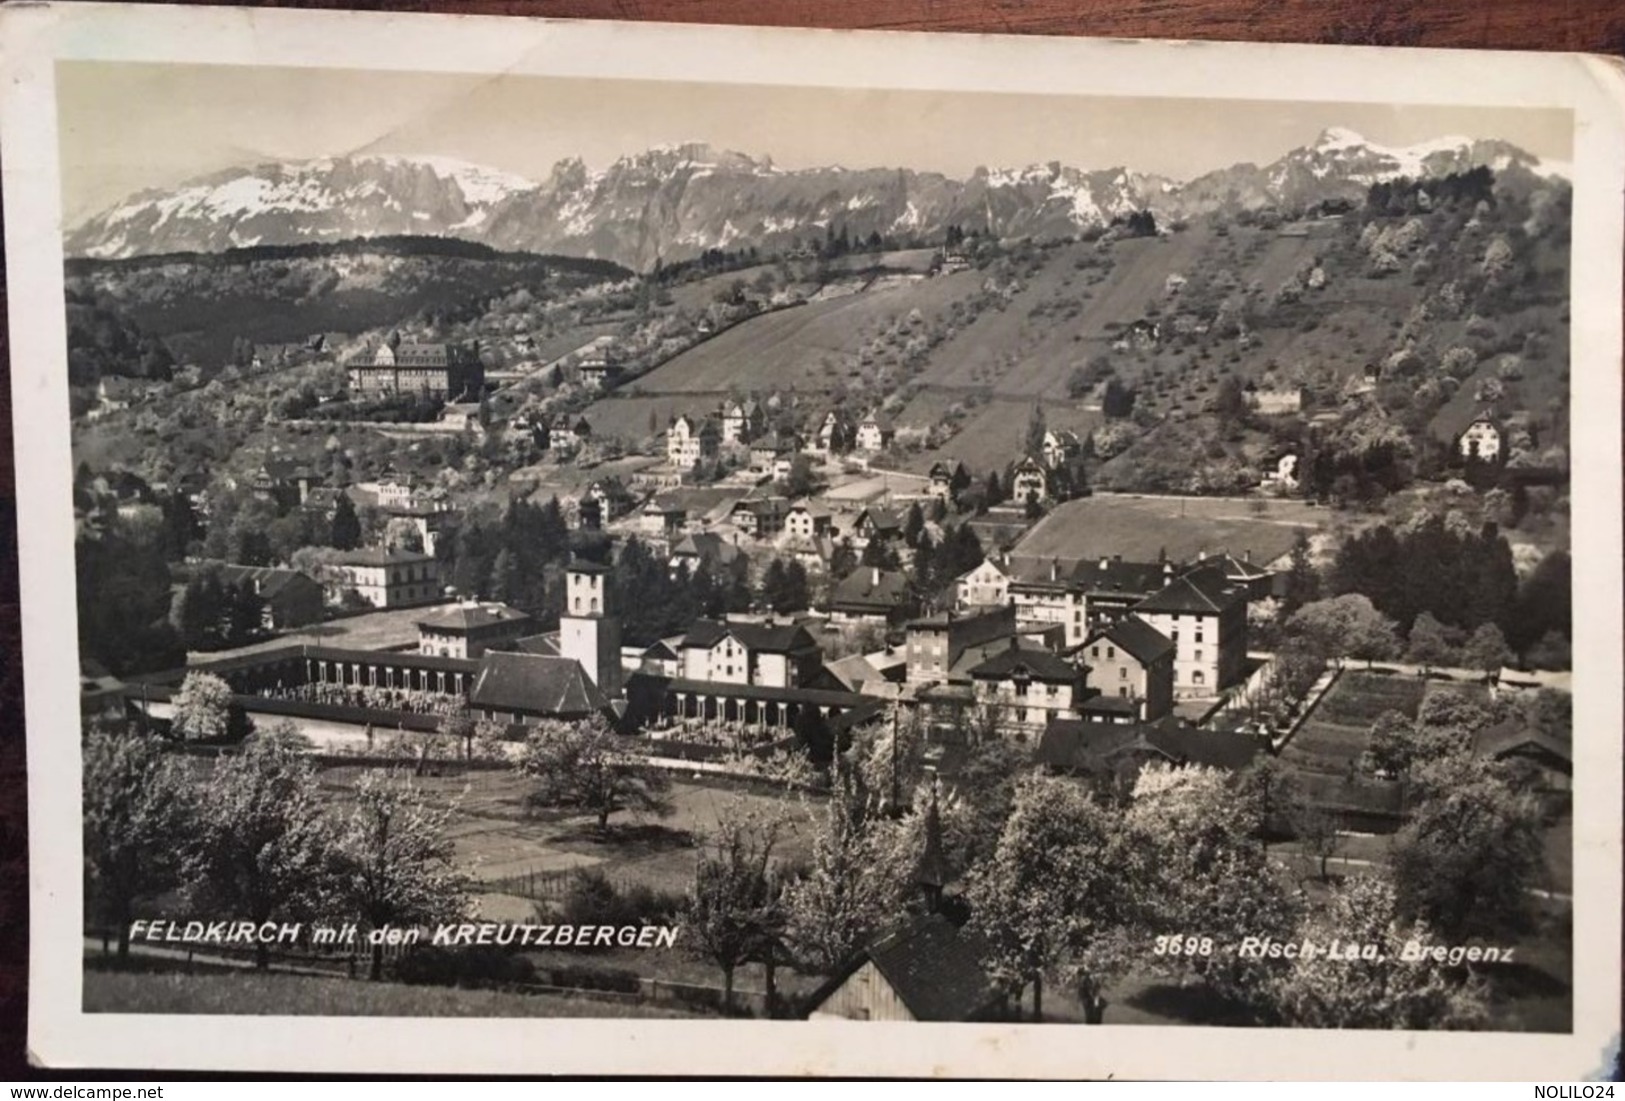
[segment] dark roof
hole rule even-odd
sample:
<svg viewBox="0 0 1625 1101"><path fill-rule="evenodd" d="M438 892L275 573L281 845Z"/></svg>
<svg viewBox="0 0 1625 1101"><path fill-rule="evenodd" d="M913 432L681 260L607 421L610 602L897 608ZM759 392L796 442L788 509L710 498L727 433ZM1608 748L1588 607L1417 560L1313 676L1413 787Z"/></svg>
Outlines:
<svg viewBox="0 0 1625 1101"><path fill-rule="evenodd" d="M1137 617L1131 615L1091 634L1084 644L1087 648L1101 639L1111 643L1131 656L1142 665L1148 665L1173 653L1176 645L1160 632Z"/></svg>
<svg viewBox="0 0 1625 1101"><path fill-rule="evenodd" d="M1148 594L1157 592L1167 583L1168 571L1164 563L1128 562L1116 557L1102 560L1086 560L1078 564L1073 575L1074 583L1091 593L1119 592Z"/></svg>
<svg viewBox="0 0 1625 1101"><path fill-rule="evenodd" d="M371 547L344 552L336 560L340 565L377 566L413 564L436 561L432 556L416 552Z"/></svg>
<svg viewBox="0 0 1625 1101"><path fill-rule="evenodd" d="M1081 672L1077 666L1064 658L1045 650L1006 648L992 655L968 671L971 678L1000 679L1020 676L1025 673L1035 679L1054 682L1077 680Z"/></svg>
<svg viewBox="0 0 1625 1101"><path fill-rule="evenodd" d="M867 508L862 511L854 522L854 527L867 517L871 526L878 531L901 530L904 525L904 520L901 514L896 511L882 508Z"/></svg>
<svg viewBox="0 0 1625 1101"><path fill-rule="evenodd" d="M1191 764L1235 770L1247 766L1263 749L1262 742L1248 735L1189 727L1172 715L1150 723L1117 723L1092 719L1052 719L1045 729L1036 754L1039 763L1067 769L1088 770L1099 768L1129 752L1154 753L1174 764Z"/></svg>
<svg viewBox="0 0 1625 1101"><path fill-rule="evenodd" d="M697 532L686 535L670 552L673 557L696 557L709 564L725 565L735 560L742 553L738 547L728 542L715 532Z"/></svg>
<svg viewBox="0 0 1625 1101"><path fill-rule="evenodd" d="M522 653L547 656L555 656L559 655L558 632L555 631L521 637L502 644L500 648Z"/></svg>
<svg viewBox="0 0 1625 1101"><path fill-rule="evenodd" d="M1087 716L1092 714L1133 715L1138 708L1138 701L1127 697L1098 694L1083 701L1077 708Z"/></svg>
<svg viewBox="0 0 1625 1101"><path fill-rule="evenodd" d="M768 515L786 515L791 509L791 504L787 498L779 497L768 497L766 498L744 499L736 503L732 510L733 514L748 512L757 516Z"/></svg>
<svg viewBox="0 0 1625 1101"><path fill-rule="evenodd" d="M527 623L531 620L528 614L500 603L487 603L475 605L460 605L442 610L417 621L418 627L441 631L471 632L499 624L514 624Z"/></svg>
<svg viewBox="0 0 1625 1101"><path fill-rule="evenodd" d="M1200 566L1176 578L1165 587L1134 606L1137 612L1217 614L1239 602L1245 601L1246 592L1229 581L1221 563L1214 562Z"/></svg>
<svg viewBox="0 0 1625 1101"><path fill-rule="evenodd" d="M987 972L988 949L978 936L958 928L939 914L915 919L881 937L861 950L809 999L809 1013L822 1004L867 963L872 963L911 1015L918 1021L948 1022L973 1020L987 1013L999 998Z"/></svg>
<svg viewBox="0 0 1625 1101"><path fill-rule="evenodd" d="M815 646L815 641L805 627L792 623L777 624L759 623L728 623L702 619L695 621L683 638L682 646L711 648L730 634L749 650L772 653L784 653Z"/></svg>
<svg viewBox="0 0 1625 1101"><path fill-rule="evenodd" d="M882 570L872 567L859 567L838 583L832 592L829 603L831 609L856 608L890 611L902 605L907 600L909 579L903 572Z"/></svg>
<svg viewBox="0 0 1625 1101"><path fill-rule="evenodd" d="M1475 737L1475 747L1478 754L1499 758L1510 755L1522 749L1533 748L1557 763L1572 769L1572 749L1570 745L1557 738L1526 726L1513 717L1481 730Z"/></svg>
<svg viewBox="0 0 1625 1101"><path fill-rule="evenodd" d="M607 702L576 659L563 657L493 651L486 653L469 699L472 706L548 716L584 716L603 709Z"/></svg>
<svg viewBox="0 0 1625 1101"><path fill-rule="evenodd" d="M602 563L576 557L572 557L566 567L567 572L591 574L607 574L611 572L611 567Z"/></svg>
<svg viewBox="0 0 1625 1101"><path fill-rule="evenodd" d="M320 588L319 583L302 572L276 568L222 564L218 568L222 580L234 585L247 581L252 583L256 592L265 600L274 600L292 585Z"/></svg>

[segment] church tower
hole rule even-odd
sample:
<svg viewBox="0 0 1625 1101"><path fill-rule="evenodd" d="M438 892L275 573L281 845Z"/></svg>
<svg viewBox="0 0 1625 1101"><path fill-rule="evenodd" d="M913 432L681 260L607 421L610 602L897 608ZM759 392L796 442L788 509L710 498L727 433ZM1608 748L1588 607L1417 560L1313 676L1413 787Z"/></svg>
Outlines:
<svg viewBox="0 0 1625 1101"><path fill-rule="evenodd" d="M609 567L597 563L576 559L567 564L565 606L560 618L559 651L562 657L576 660L606 699L618 698L622 691L621 638L618 602Z"/></svg>

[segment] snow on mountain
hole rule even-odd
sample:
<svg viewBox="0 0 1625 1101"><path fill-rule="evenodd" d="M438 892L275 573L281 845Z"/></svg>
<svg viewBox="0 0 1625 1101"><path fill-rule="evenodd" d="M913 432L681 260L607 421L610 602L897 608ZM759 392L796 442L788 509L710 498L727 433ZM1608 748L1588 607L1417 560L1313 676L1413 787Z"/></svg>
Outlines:
<svg viewBox="0 0 1625 1101"><path fill-rule="evenodd" d="M1002 235L1065 236L1147 208L1163 219L1265 205L1301 210L1332 199L1357 201L1372 183L1402 176L1442 175L1486 164L1499 172L1526 170L1533 184L1566 172L1504 141L1448 136L1401 147L1382 146L1339 126L1266 165L1236 164L1183 183L1118 168L1088 170L1055 162L1017 167L979 168L964 180L910 169L825 166L785 171L769 160L692 141L653 147L592 171L578 158L562 160L540 181L439 156L369 155L228 170L169 189L138 194L76 227L65 240L69 254L109 257L179 251L216 251L250 240L275 244L391 234L454 235L503 248L607 258L637 268L693 257L705 249L754 245L771 248L811 242L834 230L856 238L908 230L930 235L951 224L989 229Z"/></svg>

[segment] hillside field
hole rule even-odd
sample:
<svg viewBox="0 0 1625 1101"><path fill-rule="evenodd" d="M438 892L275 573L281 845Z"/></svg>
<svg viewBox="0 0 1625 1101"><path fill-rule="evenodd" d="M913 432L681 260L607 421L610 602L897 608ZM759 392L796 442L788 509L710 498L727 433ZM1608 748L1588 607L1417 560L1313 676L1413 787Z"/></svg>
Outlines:
<svg viewBox="0 0 1625 1101"><path fill-rule="evenodd" d="M1162 555L1176 562L1194 561L1200 554L1230 553L1239 559L1250 553L1252 562L1266 565L1287 554L1299 530L1312 531L1324 521L1323 511L1300 501L1233 498L1196 498L1098 494L1062 503L1040 521L1010 552L1018 558L1071 561L1118 555L1127 561L1154 562Z"/></svg>

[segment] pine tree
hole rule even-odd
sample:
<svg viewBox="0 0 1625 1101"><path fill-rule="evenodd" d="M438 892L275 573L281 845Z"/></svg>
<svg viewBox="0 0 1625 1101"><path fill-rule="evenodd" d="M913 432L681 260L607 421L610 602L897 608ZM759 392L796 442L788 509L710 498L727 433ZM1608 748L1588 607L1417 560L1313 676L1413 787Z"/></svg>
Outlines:
<svg viewBox="0 0 1625 1101"><path fill-rule="evenodd" d="M360 545L362 532L359 518L353 502L347 494L341 492L337 496L337 501L332 521L329 541L331 546L341 550L352 550Z"/></svg>
<svg viewBox="0 0 1625 1101"><path fill-rule="evenodd" d="M494 558L486 591L490 599L512 605L522 597L518 558L508 547L502 547Z"/></svg>
<svg viewBox="0 0 1625 1101"><path fill-rule="evenodd" d="M1027 427L1025 439L1025 453L1030 456L1042 456L1047 427L1042 405L1034 405Z"/></svg>
<svg viewBox="0 0 1625 1101"><path fill-rule="evenodd" d="M916 547L924 531L924 517L919 502L915 501L910 507L906 515L903 534L905 544L910 547Z"/></svg>
<svg viewBox="0 0 1625 1101"><path fill-rule="evenodd" d="M1307 534L1300 528L1293 542L1280 615L1284 618L1289 617L1305 604L1313 602L1319 598L1320 585L1319 578L1310 557L1310 546Z"/></svg>
<svg viewBox="0 0 1625 1101"><path fill-rule="evenodd" d="M760 586L760 603L763 607L776 611L780 610L783 599L785 580L784 564L780 558L774 558L763 571Z"/></svg>

